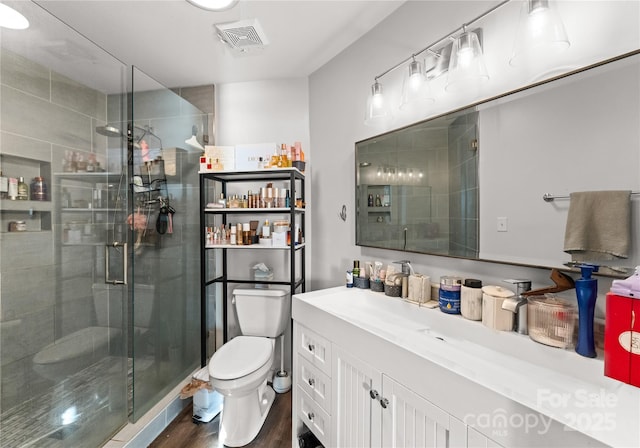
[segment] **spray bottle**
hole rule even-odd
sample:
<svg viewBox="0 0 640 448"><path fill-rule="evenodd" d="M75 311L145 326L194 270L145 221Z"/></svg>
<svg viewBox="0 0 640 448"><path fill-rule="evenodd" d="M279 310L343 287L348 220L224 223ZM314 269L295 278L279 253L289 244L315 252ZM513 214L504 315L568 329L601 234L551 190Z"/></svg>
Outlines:
<svg viewBox="0 0 640 448"><path fill-rule="evenodd" d="M594 317L595 305L597 297L597 280L591 278L592 272L598 272L599 267L597 265L584 264L580 265L582 277L575 282L579 314L578 338L575 351L579 354L586 357L595 358L596 354L594 339Z"/></svg>

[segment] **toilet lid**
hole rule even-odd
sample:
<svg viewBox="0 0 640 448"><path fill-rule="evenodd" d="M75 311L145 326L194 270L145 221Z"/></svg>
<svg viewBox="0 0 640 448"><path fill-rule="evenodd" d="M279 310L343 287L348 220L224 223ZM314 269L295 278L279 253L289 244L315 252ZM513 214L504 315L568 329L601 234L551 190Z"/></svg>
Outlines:
<svg viewBox="0 0 640 448"><path fill-rule="evenodd" d="M273 340L265 337L242 336L238 336L225 344L215 352L209 363L209 373L210 377L223 380L236 379L247 375L257 370L270 360L273 352Z"/></svg>
<svg viewBox="0 0 640 448"><path fill-rule="evenodd" d="M121 331L118 329L106 327L87 327L65 336L46 346L35 355L33 359L34 363L39 364L49 364L92 354L96 348L108 345L109 341L120 335Z"/></svg>

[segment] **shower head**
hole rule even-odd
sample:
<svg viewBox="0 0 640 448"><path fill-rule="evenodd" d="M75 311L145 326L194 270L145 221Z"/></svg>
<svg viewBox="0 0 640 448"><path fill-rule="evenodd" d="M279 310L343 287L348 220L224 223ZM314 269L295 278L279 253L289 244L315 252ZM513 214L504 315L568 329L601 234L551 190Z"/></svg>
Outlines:
<svg viewBox="0 0 640 448"><path fill-rule="evenodd" d="M121 131L117 128L113 126L107 125L103 126L97 126L95 129L98 134L109 137L122 137L123 135Z"/></svg>

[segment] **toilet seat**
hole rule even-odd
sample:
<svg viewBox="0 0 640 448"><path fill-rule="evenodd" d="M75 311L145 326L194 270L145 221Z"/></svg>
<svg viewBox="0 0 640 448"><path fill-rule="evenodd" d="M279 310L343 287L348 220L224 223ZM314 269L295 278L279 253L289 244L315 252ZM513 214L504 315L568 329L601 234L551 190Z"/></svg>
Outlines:
<svg viewBox="0 0 640 448"><path fill-rule="evenodd" d="M222 380L228 380L240 378L248 375L256 371L270 361L273 353L274 341L270 338L250 336L239 336L226 343L219 349L214 354L209 363L209 373L210 377Z"/></svg>
<svg viewBox="0 0 640 448"><path fill-rule="evenodd" d="M87 327L65 336L46 346L37 353L33 359L34 363L39 364L48 364L66 361L75 358L91 355L98 347L107 346L111 340L120 335L120 330L107 327Z"/></svg>

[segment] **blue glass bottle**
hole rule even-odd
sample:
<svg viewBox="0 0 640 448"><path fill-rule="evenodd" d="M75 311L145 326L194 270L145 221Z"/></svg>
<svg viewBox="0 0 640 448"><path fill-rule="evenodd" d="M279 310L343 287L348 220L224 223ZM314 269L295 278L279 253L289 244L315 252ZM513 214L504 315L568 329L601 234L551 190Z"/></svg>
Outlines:
<svg viewBox="0 0 640 448"><path fill-rule="evenodd" d="M596 354L594 339L594 317L595 305L597 297L597 280L590 277L593 272L597 272L599 267L595 265L584 264L580 266L582 277L575 282L579 314L578 327L578 338L575 350L579 354L586 357L595 358Z"/></svg>

